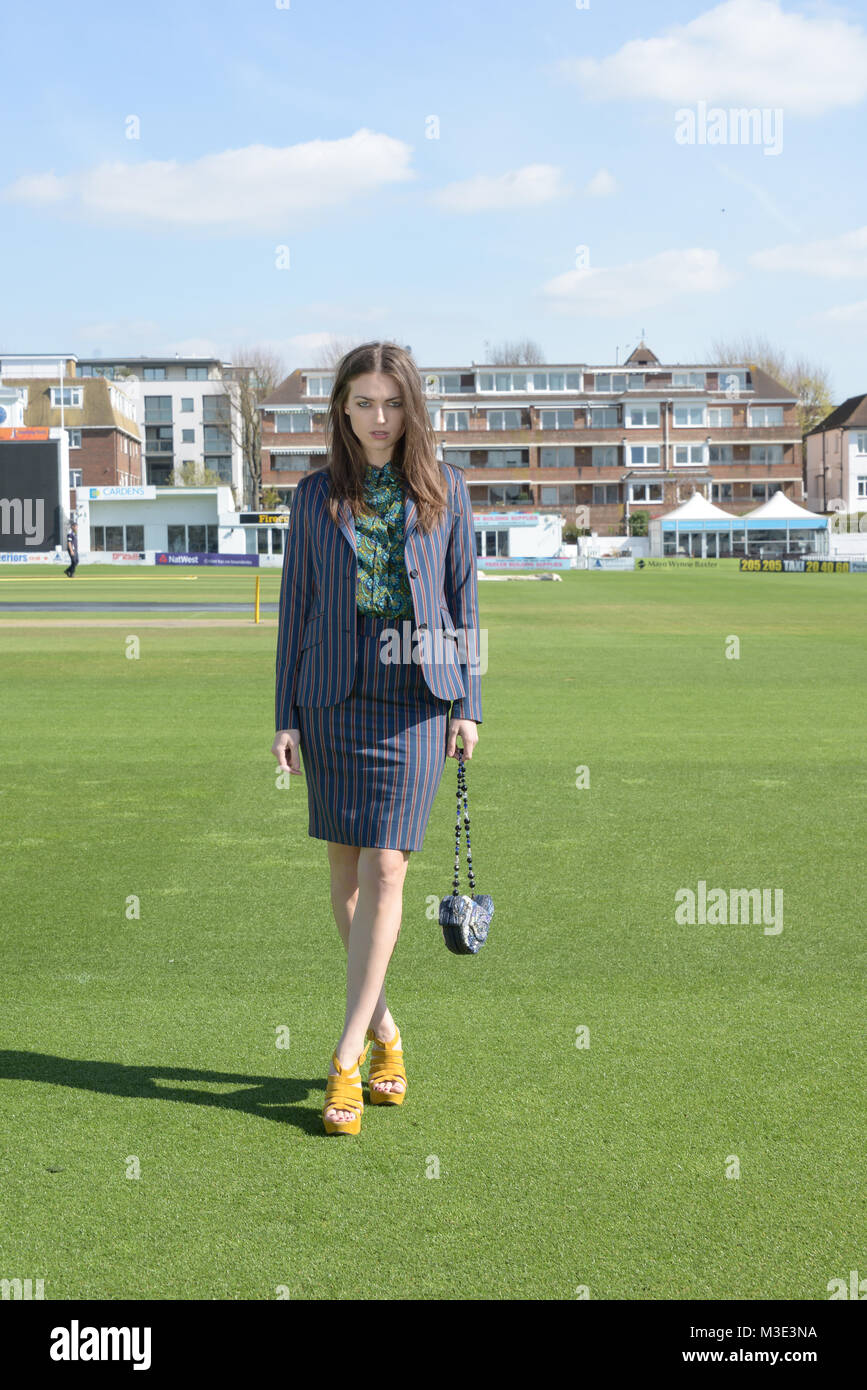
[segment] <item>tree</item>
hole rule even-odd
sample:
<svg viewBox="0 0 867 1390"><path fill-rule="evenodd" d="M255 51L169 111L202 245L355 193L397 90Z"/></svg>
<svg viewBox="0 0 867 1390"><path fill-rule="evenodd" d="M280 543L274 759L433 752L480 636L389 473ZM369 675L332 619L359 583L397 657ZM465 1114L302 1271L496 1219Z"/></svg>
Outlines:
<svg viewBox="0 0 867 1390"><path fill-rule="evenodd" d="M347 352L368 340L364 338L350 339L340 339L333 335L317 348L316 359L311 365L319 368L328 369L333 369Z"/></svg>
<svg viewBox="0 0 867 1390"><path fill-rule="evenodd" d="M536 365L545 363L546 359L542 348L530 339L506 341L496 344L485 343L486 365Z"/></svg>
<svg viewBox="0 0 867 1390"><path fill-rule="evenodd" d="M242 486L245 502L254 510L260 510L262 483L262 437L260 404L286 376L286 369L279 355L266 348L254 348L233 352L233 364L220 369L226 389L218 419L212 422L220 425L234 444L240 448L242 456L243 480Z"/></svg>
<svg viewBox="0 0 867 1390"><path fill-rule="evenodd" d="M707 360L724 365L736 365L742 363L760 368L791 391L799 400L798 414L800 431L803 436L834 409L827 370L801 356L790 360L785 351L774 347L766 338L745 336L738 340L717 339L711 345Z"/></svg>
<svg viewBox="0 0 867 1390"><path fill-rule="evenodd" d="M206 467L202 461L196 461L188 460L174 467L175 485L185 487L211 487L224 484L224 480L214 471Z"/></svg>

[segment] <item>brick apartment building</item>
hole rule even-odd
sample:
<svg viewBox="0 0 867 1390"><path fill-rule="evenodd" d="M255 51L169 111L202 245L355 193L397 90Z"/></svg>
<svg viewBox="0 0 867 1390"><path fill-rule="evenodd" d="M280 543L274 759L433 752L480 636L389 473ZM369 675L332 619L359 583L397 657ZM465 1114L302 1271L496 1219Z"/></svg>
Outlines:
<svg viewBox="0 0 867 1390"><path fill-rule="evenodd" d="M23 423L27 426L64 426L69 437L70 488L81 486L126 486L142 484L142 443L135 400L121 385L100 377L84 381L78 376L76 356L65 355L3 355L0 359L0 382L4 387L16 389L23 406Z"/></svg>
<svg viewBox="0 0 867 1390"><path fill-rule="evenodd" d="M806 435L805 470L808 504L815 511L826 511L832 508L855 512L867 512L867 393L847 399Z"/></svg>
<svg viewBox="0 0 867 1390"><path fill-rule="evenodd" d="M612 366L579 364L495 365L420 369L431 420L444 459L464 468L473 504L485 510L551 510L603 534L625 533L632 513L641 510L658 517L698 491L730 512L742 514L780 490L798 503L804 498L797 397L766 373L745 364L663 364L642 341L623 364ZM263 487L271 487L288 503L301 474L325 461L324 423L333 377L327 370L298 368L262 404Z"/></svg>

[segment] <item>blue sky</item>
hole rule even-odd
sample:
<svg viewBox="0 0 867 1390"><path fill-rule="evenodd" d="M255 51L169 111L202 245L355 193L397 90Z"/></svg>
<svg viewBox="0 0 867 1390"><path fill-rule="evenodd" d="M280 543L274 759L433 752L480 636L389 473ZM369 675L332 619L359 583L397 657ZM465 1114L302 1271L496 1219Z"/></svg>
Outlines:
<svg viewBox="0 0 867 1390"><path fill-rule="evenodd" d="M3 264L0 352L215 353L225 357L257 344L279 351L287 369L314 362L323 340L392 337L411 346L420 366L484 361L485 343L530 336L551 361L621 362L642 335L664 361L704 361L713 339L757 335L828 368L835 400L867 390L867 218L863 155L867 109L867 20L863 7L736 0L715 4L541 0L422 4L406 0L175 0L128 6L94 0L84 9L51 2L5 9L0 247ZM728 113L744 106L759 109L765 126L745 141Z"/></svg>

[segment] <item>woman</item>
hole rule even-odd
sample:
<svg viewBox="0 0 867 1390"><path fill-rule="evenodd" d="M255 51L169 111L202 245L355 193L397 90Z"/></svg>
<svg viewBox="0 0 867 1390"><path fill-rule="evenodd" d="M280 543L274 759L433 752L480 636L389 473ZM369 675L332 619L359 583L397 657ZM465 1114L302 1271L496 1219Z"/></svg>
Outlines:
<svg viewBox="0 0 867 1390"><path fill-rule="evenodd" d="M326 424L329 464L300 479L289 520L280 600L276 673L276 735L272 749L282 769L298 774L303 753L308 792L309 836L327 841L331 878L331 904L348 957L345 1024L331 1061L323 1117L326 1133L358 1134L363 1108L360 1070L371 1044L370 1101L377 1104L401 1105L407 1088L401 1037L386 1003L384 977L400 929L403 885L411 851L421 849L446 757L457 757L457 739L471 759L481 718L476 551L469 492L462 471L436 459L436 444L416 366L407 351L395 344L375 341L350 350L337 367Z"/></svg>

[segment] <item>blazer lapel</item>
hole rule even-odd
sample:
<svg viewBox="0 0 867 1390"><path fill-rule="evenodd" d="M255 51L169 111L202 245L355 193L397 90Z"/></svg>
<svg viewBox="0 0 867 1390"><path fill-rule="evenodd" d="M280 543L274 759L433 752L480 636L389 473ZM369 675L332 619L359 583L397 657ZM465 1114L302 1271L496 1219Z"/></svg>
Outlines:
<svg viewBox="0 0 867 1390"><path fill-rule="evenodd" d="M352 549L357 555L357 546L354 523L351 509L345 499L341 499L338 509L338 524Z"/></svg>
<svg viewBox="0 0 867 1390"><path fill-rule="evenodd" d="M407 494L404 500L404 543L407 544L411 531L415 529L417 524L417 509L415 501Z"/></svg>

